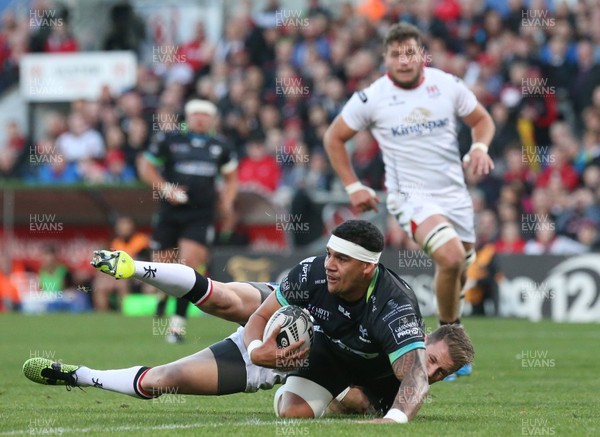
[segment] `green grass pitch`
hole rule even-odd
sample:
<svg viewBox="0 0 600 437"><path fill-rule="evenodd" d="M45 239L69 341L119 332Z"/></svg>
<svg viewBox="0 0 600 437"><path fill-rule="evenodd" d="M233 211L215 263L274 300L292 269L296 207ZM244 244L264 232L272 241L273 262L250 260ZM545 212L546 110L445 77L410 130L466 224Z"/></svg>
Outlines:
<svg viewBox="0 0 600 437"><path fill-rule="evenodd" d="M600 325L580 324L531 323L517 320L466 318L465 324L475 343L477 353L473 376L434 385L417 418L408 425L359 424L354 417L296 421L277 420L272 411L273 391L218 397L200 397L167 395L150 402L92 388L67 392L64 387L41 386L26 380L21 369L24 361L34 355L50 357L71 364L82 364L102 369L161 364L195 352L233 332L235 325L209 316L192 319L188 326L188 342L182 346L166 344L152 318L128 318L112 314L22 316L5 314L0 316L0 435L128 435L145 435L292 436L379 436L383 435L446 436L600 435ZM434 326L434 320L427 320L429 326Z"/></svg>

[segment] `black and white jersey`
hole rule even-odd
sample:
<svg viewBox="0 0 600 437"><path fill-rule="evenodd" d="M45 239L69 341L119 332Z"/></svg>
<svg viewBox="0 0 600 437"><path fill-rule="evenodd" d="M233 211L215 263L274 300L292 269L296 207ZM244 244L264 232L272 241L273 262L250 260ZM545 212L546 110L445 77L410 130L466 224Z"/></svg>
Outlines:
<svg viewBox="0 0 600 437"><path fill-rule="evenodd" d="M365 359L371 359L386 355L391 363L404 354L418 348L425 348L424 339L424 325L416 297L409 285L393 272L380 264L365 296L356 302L347 302L328 292L324 263L325 255L306 259L293 268L276 289L276 296L281 305L296 305L307 309L314 318L315 323L331 342L340 349Z"/></svg>

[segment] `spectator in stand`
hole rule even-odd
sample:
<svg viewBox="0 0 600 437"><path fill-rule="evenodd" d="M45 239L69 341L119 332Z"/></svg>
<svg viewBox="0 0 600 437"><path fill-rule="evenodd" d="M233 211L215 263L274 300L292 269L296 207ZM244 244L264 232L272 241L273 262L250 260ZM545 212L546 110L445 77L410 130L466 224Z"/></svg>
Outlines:
<svg viewBox="0 0 600 437"><path fill-rule="evenodd" d="M292 146L285 147L281 154L277 153L277 158L282 162L283 172L282 170L281 186L290 189L294 189L302 184L308 174L310 158L309 150L305 143L301 142L297 142Z"/></svg>
<svg viewBox="0 0 600 437"><path fill-rule="evenodd" d="M118 102L119 120L119 124L123 132L127 134L130 128L131 120L135 118L141 118L147 121L144 115L143 100L139 93L135 91L129 91L119 97Z"/></svg>
<svg viewBox="0 0 600 437"><path fill-rule="evenodd" d="M147 149L149 142L149 137L148 126L142 118L137 117L130 120L129 131L127 135L125 147L123 149L126 159L127 164L135 167L137 155Z"/></svg>
<svg viewBox="0 0 600 437"><path fill-rule="evenodd" d="M575 113L577 115L582 114L584 109L592 104L593 89L600 84L600 64L594 63L593 54L593 47L590 41L586 40L581 40L577 45L577 72L575 76L571 78L571 82L570 95Z"/></svg>
<svg viewBox="0 0 600 437"><path fill-rule="evenodd" d="M184 44L179 48L178 55L185 57L185 63L190 66L196 78L207 73L211 64L214 52L214 48L210 42L206 37L204 23L200 21L195 24L194 36L192 40Z"/></svg>
<svg viewBox="0 0 600 437"><path fill-rule="evenodd" d="M537 180L535 186L538 187L548 187L552 180L556 179L562 183L563 187L569 191L573 191L579 184L579 177L572 164L567 159L566 153L564 148L559 146L553 146L550 150L549 156L550 164L542 171Z"/></svg>
<svg viewBox="0 0 600 437"><path fill-rule="evenodd" d="M77 172L82 181L83 182L90 185L95 185L104 183L106 180L106 170L104 166L104 162L97 161L91 158L84 158L77 161Z"/></svg>
<svg viewBox="0 0 600 437"><path fill-rule="evenodd" d="M511 222L515 222L519 221L522 216L519 212L518 206L512 203L500 201L497 206L498 217L500 225Z"/></svg>
<svg viewBox="0 0 600 437"><path fill-rule="evenodd" d="M132 217L128 216L121 216L116 221L114 225L114 237L109 246L111 250L121 250L126 252L136 259L149 260L149 239L148 235L137 230L136 224ZM97 272L94 278L93 285L93 300L94 308L98 311L107 311L111 308L110 301L110 297L112 293L116 292L118 298L114 309L120 309L125 296L131 292L131 281L119 281L107 275Z"/></svg>
<svg viewBox="0 0 600 437"><path fill-rule="evenodd" d="M58 112L49 112L44 118L43 122L44 126L44 130L45 136L49 139L54 143L61 134L68 132L68 128L67 119L64 115Z"/></svg>
<svg viewBox="0 0 600 437"><path fill-rule="evenodd" d="M340 79L333 77L329 77L326 82L324 90L325 95L321 101L321 105L327 113L328 120L332 121L340 112L344 105L346 100L344 85Z"/></svg>
<svg viewBox="0 0 600 437"><path fill-rule="evenodd" d="M600 251L600 239L598 233L598 228L596 223L592 221L583 221L580 225L577 234L577 241L587 247L588 251L595 252Z"/></svg>
<svg viewBox="0 0 600 437"><path fill-rule="evenodd" d="M276 106L272 105L266 105L262 106L258 114L259 120L259 130L262 132L267 132L272 129L277 129L280 125L281 121L279 113Z"/></svg>
<svg viewBox="0 0 600 437"><path fill-rule="evenodd" d="M584 187L585 187L591 190L595 193L600 187L600 167L596 165L589 165L584 171L582 177ZM600 203L596 197L596 203Z"/></svg>
<svg viewBox="0 0 600 437"><path fill-rule="evenodd" d="M600 226L600 208L594 203L594 195L592 191L586 188L580 188L569 195L567 209L556 218L556 230L558 234L564 235L572 239L576 239L581 227L590 223L597 227Z"/></svg>
<svg viewBox="0 0 600 437"><path fill-rule="evenodd" d="M485 210L475 219L475 228L477 247L480 248L489 243L494 243L498 235L498 222L495 213L491 210Z"/></svg>
<svg viewBox="0 0 600 437"><path fill-rule="evenodd" d="M238 173L239 183L241 189L255 189L261 192L270 195L275 192L280 183L281 175L281 170L275 156L269 152L265 145L265 136L259 133L257 133L248 140L246 148L246 156L240 161Z"/></svg>
<svg viewBox="0 0 600 437"><path fill-rule="evenodd" d="M41 264L38 273L38 287L40 291L51 293L59 293L73 287L71 276L68 267L59 261L57 253L57 246L50 244L43 246L40 255L40 260Z"/></svg>
<svg viewBox="0 0 600 437"><path fill-rule="evenodd" d="M5 179L17 177L20 175L23 162L26 159L25 138L19 128L18 124L13 120L7 122L6 127L6 140L4 145L0 149L0 179Z"/></svg>
<svg viewBox="0 0 600 437"><path fill-rule="evenodd" d="M77 162L69 162L65 159L64 155L57 150L53 145L51 140L47 139L41 139L36 146L36 152L30 166L34 167L36 163L39 167L36 174L30 177L29 180L32 183L44 185L67 184L74 184L81 181L77 168Z"/></svg>
<svg viewBox="0 0 600 437"><path fill-rule="evenodd" d="M523 155L524 152L520 149L510 147L505 151L504 156L506 164L506 169L503 176L503 180L505 184L509 184L515 182L521 183L524 187L529 185L534 181L535 176L527 164L527 159Z"/></svg>
<svg viewBox="0 0 600 437"><path fill-rule="evenodd" d="M122 184L133 183L136 179L136 174L134 169L131 165L127 164L124 152L116 149L108 151L106 158L106 170L104 176L104 182L111 184Z"/></svg>
<svg viewBox="0 0 600 437"><path fill-rule="evenodd" d="M524 250L525 244L520 232L519 224L515 221L501 223L500 235L498 239L495 243L495 247L496 253L522 254Z"/></svg>
<svg viewBox="0 0 600 437"><path fill-rule="evenodd" d="M588 164L594 161L600 161L600 135L597 134L591 131L585 131L582 142L582 147L574 161L574 167L579 174L582 174Z"/></svg>
<svg viewBox="0 0 600 437"><path fill-rule="evenodd" d="M553 86L556 92L560 91L561 95L566 94L573 78L577 70L575 63L575 57L571 52L569 42L567 39L559 35L553 35L550 39L546 46L542 48L541 55L542 67L544 74L548 79L548 86Z"/></svg>
<svg viewBox="0 0 600 437"><path fill-rule="evenodd" d="M52 27L51 31L46 40L44 50L47 53L70 53L79 51L79 46L74 36L69 29L68 22L65 18L60 24Z"/></svg>
<svg viewBox="0 0 600 437"><path fill-rule="evenodd" d="M131 50L135 52L139 55L146 35L145 22L135 14L132 6L128 3L121 2L112 6L110 12L111 25L109 30L104 39L103 46L103 50Z"/></svg>
<svg viewBox="0 0 600 437"><path fill-rule="evenodd" d="M86 159L103 159L105 152L105 147L103 139L99 132L90 128L83 117L80 113L71 113L68 119L68 125L69 131L60 135L56 141L56 146L57 150L64 158L68 162L74 162Z"/></svg>
<svg viewBox="0 0 600 437"><path fill-rule="evenodd" d="M354 144L354 150L351 156L352 164L357 176L360 181L375 190L383 190L384 173L385 175L383 160L379 149L377 143L371 135L369 131L364 130L358 132L352 140Z"/></svg>
<svg viewBox="0 0 600 437"><path fill-rule="evenodd" d="M20 304L20 298L19 291L14 280L11 277L14 270L7 252L0 253L0 312L18 309Z"/></svg>
<svg viewBox="0 0 600 437"><path fill-rule="evenodd" d="M554 255L575 255L585 253L589 250L585 245L562 235L557 235L555 229L555 223L545 217L538 217L534 225L535 238L526 242L524 249L524 254L535 255L547 254Z"/></svg>
<svg viewBox="0 0 600 437"><path fill-rule="evenodd" d="M104 135L107 153L114 150L120 150L122 151L125 145L125 136L122 131L118 126L110 126L104 131Z"/></svg>
<svg viewBox="0 0 600 437"><path fill-rule="evenodd" d="M295 67L299 69L306 69L317 59L329 60L330 48L330 44L325 34L327 23L327 18L323 15L315 15L308 20L308 25L301 28L301 34L298 42L296 43L292 57L292 62Z"/></svg>
<svg viewBox="0 0 600 437"><path fill-rule="evenodd" d="M491 114L496 126L496 132L490 145L489 154L495 159L500 158L507 149L514 146L519 147L519 136L516 125L509 118L509 111L502 103L498 102L491 106Z"/></svg>

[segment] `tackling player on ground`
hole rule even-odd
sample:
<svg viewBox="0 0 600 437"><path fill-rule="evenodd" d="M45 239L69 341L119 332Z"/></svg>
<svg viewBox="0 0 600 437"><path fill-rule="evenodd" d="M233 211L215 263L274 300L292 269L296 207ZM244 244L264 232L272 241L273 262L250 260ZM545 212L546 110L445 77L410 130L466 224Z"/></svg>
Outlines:
<svg viewBox="0 0 600 437"><path fill-rule="evenodd" d="M344 146L359 130L369 129L379 144L384 159L388 210L406 231L434 261L436 269L434 282L440 324L460 324L460 294L465 278L466 269L474 261L474 220L472 203L464 180L463 167L477 175L486 175L495 167L487 151L496 129L489 114L460 79L437 69L424 66L426 58L419 31L416 27L406 23L398 23L389 29L384 42L384 62L388 72L367 88L354 94L326 132L324 144L333 167L344 184L353 205L363 211L377 209L377 198L373 190L358 181ZM473 143L461 166L457 136L457 116L470 126Z"/></svg>

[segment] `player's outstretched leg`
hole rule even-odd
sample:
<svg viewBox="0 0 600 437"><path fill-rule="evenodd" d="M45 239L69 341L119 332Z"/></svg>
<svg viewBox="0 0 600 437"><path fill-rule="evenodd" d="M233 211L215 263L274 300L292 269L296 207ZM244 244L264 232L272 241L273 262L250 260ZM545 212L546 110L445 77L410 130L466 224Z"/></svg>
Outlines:
<svg viewBox="0 0 600 437"><path fill-rule="evenodd" d="M247 322L249 317L273 290L264 285L237 282L223 283L209 279L188 266L174 263L161 263L133 260L127 253L120 251L97 250L94 254L91 265L102 272L121 279L134 278L153 286L172 296L187 300L205 312L227 320L242 324Z"/></svg>
<svg viewBox="0 0 600 437"><path fill-rule="evenodd" d="M143 399L149 399L156 397L141 388L140 381L150 368L141 366L124 369L99 371L84 366L70 365L39 357L35 357L26 361L23 366L23 371L26 377L36 383L47 385L62 385L68 388L75 387L95 387L132 396Z"/></svg>
<svg viewBox="0 0 600 437"><path fill-rule="evenodd" d="M212 281L196 272L191 268L182 264L168 263L159 263L133 260L125 251L96 250L90 264L98 270L118 279L134 278L153 286L172 296L185 299L197 306L202 305L210 296L212 289Z"/></svg>

